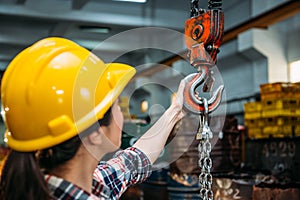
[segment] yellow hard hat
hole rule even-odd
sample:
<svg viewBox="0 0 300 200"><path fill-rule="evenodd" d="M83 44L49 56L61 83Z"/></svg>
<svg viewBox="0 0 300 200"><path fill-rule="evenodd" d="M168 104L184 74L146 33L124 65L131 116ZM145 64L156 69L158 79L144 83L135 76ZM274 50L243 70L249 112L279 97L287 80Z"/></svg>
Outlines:
<svg viewBox="0 0 300 200"><path fill-rule="evenodd" d="M2 113L7 129L5 136L8 146L15 150L24 152L33 151L50 147L56 145L69 139L90 126L103 117L105 113L120 94L135 73L135 69L128 65L117 63L105 64L96 56L84 48L69 40L62 38L52 37L40 40L17 55L9 65L3 76L1 88L2 108Z"/></svg>

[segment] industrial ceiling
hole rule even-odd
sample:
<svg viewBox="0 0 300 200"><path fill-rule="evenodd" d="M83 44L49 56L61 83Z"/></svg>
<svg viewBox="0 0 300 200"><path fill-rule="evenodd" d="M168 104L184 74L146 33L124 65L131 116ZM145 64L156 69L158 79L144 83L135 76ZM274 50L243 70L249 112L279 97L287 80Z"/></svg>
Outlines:
<svg viewBox="0 0 300 200"><path fill-rule="evenodd" d="M91 50L102 42L119 33L139 27L161 27L177 31L183 33L185 20L189 18L190 6L190 1L186 0L149 0L144 3L123 2L110 0L0 0L0 70L4 71L8 63L16 54L29 45L42 38L50 36L62 36L73 40ZM283 1L277 1L278 3L267 1L263 3L259 0L226 0L222 2L225 15L225 31L229 34L228 30L238 31L236 27L276 7L280 6ZM101 51L113 54L118 54L128 48L132 45L131 41L112 41L106 45L103 45ZM207 1L201 0L199 2L201 8L207 8ZM262 9L252 9L261 5ZM226 39L233 39L234 35ZM133 37L140 37L140 35L133 35ZM145 35L146 39L150 36ZM285 1L288 2L296 2L294 1Z"/></svg>

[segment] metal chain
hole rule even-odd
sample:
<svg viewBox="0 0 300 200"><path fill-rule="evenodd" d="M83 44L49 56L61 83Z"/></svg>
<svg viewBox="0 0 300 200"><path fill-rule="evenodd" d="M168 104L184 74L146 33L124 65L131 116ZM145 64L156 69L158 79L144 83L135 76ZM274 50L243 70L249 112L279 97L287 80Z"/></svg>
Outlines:
<svg viewBox="0 0 300 200"><path fill-rule="evenodd" d="M191 3L190 16L190 17L194 17L200 14L202 14L206 11L204 9L200 8L199 7L199 0L191 0L190 5Z"/></svg>
<svg viewBox="0 0 300 200"><path fill-rule="evenodd" d="M198 0L191 0L191 6L190 17L195 17L198 13L199 9Z"/></svg>
<svg viewBox="0 0 300 200"><path fill-rule="evenodd" d="M199 142L198 146L199 158L198 164L201 170L201 172L199 176L199 185L201 186L200 193L200 197L204 200L213 200L213 196L212 185L213 179L211 173L212 164L212 160L210 157L210 153L212 149L211 145L210 140L212 137L212 133L209 126L208 125L208 106L207 99L203 98L200 99L203 100L204 106L204 113L199 115L199 127L196 138Z"/></svg>
<svg viewBox="0 0 300 200"><path fill-rule="evenodd" d="M222 10L222 0L209 0L208 3L208 9L211 10L213 9Z"/></svg>

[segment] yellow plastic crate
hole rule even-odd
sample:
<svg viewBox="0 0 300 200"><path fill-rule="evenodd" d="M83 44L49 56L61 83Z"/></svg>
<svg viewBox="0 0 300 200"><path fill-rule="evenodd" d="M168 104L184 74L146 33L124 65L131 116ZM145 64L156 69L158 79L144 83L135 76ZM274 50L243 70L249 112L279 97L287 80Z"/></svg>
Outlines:
<svg viewBox="0 0 300 200"><path fill-rule="evenodd" d="M118 104L120 107L121 111L123 114L124 119L129 119L131 118L129 108L129 97L127 96L121 96L120 95Z"/></svg>
<svg viewBox="0 0 300 200"><path fill-rule="evenodd" d="M271 92L269 93L261 93L260 96L262 101L267 100L277 99L288 98L300 98L300 92Z"/></svg>
<svg viewBox="0 0 300 200"><path fill-rule="evenodd" d="M261 126L273 126L290 125L300 125L300 116L280 116L278 117L274 117L262 118L260 121Z"/></svg>
<svg viewBox="0 0 300 200"><path fill-rule="evenodd" d="M244 122L245 126L250 127L248 128L257 127L255 128L262 127L264 125L263 120L262 118L259 118L255 119L245 119Z"/></svg>
<svg viewBox="0 0 300 200"><path fill-rule="evenodd" d="M244 106L244 112L247 113L254 112L258 112L262 110L262 106L261 102L247 102L249 103L245 103Z"/></svg>
<svg viewBox="0 0 300 200"><path fill-rule="evenodd" d="M283 109L295 109L300 108L300 102L299 98L281 98L279 99L278 98L274 99L262 100L262 110L266 110Z"/></svg>
<svg viewBox="0 0 300 200"><path fill-rule="evenodd" d="M269 83L260 85L260 93L262 94L266 93L279 92L300 92L300 84L291 83L287 82L277 82L275 83Z"/></svg>
<svg viewBox="0 0 300 200"><path fill-rule="evenodd" d="M261 118L261 113L262 107L261 102L249 102L244 104L244 118L247 120L255 120Z"/></svg>
<svg viewBox="0 0 300 200"><path fill-rule="evenodd" d="M283 125L281 126L266 126L262 128L262 134L266 137L280 137L278 138L285 137L289 137L300 136L300 125L291 126L287 125Z"/></svg>
<svg viewBox="0 0 300 200"><path fill-rule="evenodd" d="M253 119L258 119L262 117L262 113L260 112L253 112L249 113L245 113L244 116L244 117L246 120L250 119L248 120Z"/></svg>
<svg viewBox="0 0 300 200"><path fill-rule="evenodd" d="M300 125L296 125L294 128L295 132L295 136L298 136L296 137L300 136Z"/></svg>
<svg viewBox="0 0 300 200"><path fill-rule="evenodd" d="M129 106L129 97L125 96L120 96L119 99L119 105L125 106Z"/></svg>
<svg viewBox="0 0 300 200"><path fill-rule="evenodd" d="M300 109L275 109L273 110L263 110L261 114L261 115L263 118L276 117L282 116L291 117L296 117L300 116Z"/></svg>
<svg viewBox="0 0 300 200"><path fill-rule="evenodd" d="M248 128L247 133L248 137L252 139L260 139L264 137L262 133L262 129L260 128Z"/></svg>

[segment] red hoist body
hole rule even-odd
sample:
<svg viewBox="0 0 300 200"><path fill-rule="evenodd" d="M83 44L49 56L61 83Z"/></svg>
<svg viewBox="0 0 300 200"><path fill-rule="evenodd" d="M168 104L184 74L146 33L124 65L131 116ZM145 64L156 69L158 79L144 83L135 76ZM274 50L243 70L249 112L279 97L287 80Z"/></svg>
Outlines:
<svg viewBox="0 0 300 200"><path fill-rule="evenodd" d="M187 84L185 90L185 101L184 105L186 109L195 114L200 114L204 112L204 103L199 95L195 95L195 91L203 82L203 92L210 92L213 86L214 80L213 74L211 68L215 66L224 31L224 15L222 11L222 0L212 0L208 1L209 7L207 10L198 8L198 1L192 0L191 3L191 18L188 19L185 24L185 42L189 51L188 55L190 64L199 71L186 77ZM215 90L212 96L208 101L208 112L214 111L220 103L224 86L222 85Z"/></svg>

